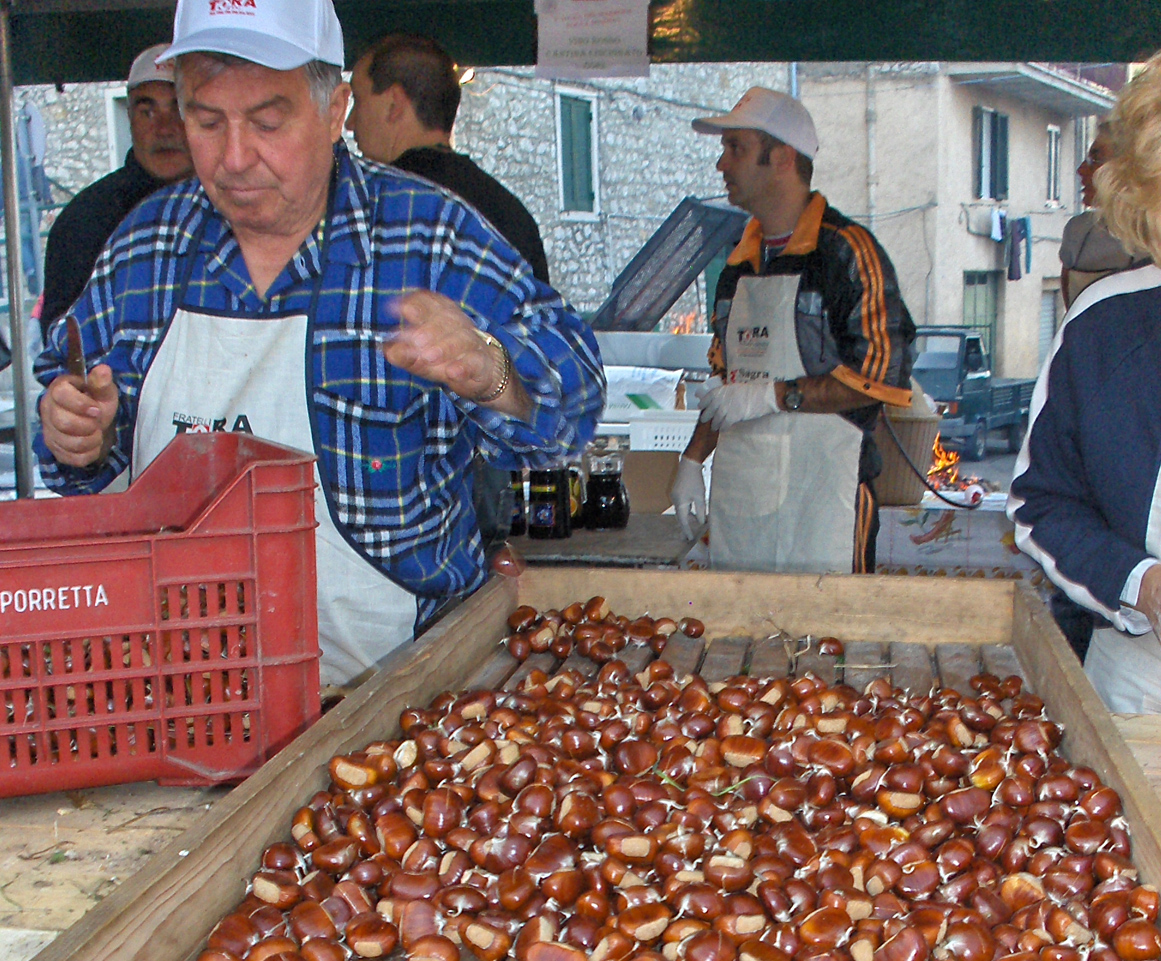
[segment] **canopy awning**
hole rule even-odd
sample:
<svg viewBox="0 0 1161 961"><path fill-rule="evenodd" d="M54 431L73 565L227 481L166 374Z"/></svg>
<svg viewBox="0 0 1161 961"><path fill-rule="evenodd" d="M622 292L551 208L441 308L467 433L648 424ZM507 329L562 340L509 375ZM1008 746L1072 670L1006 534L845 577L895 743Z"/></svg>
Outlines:
<svg viewBox="0 0 1161 961"><path fill-rule="evenodd" d="M1145 59L1161 45L1161 0L652 0L651 57L655 62L877 60L1130 62ZM171 35L174 0L10 0L14 77L17 84L122 80L135 53ZM534 0L335 0L346 38L348 65L369 41L392 29L432 34L464 65L529 65L536 59Z"/></svg>

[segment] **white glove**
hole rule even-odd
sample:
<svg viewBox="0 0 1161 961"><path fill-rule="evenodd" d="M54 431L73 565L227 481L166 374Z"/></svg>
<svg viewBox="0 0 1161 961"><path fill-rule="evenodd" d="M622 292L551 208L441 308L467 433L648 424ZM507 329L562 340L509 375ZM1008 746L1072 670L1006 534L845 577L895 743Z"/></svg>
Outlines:
<svg viewBox="0 0 1161 961"><path fill-rule="evenodd" d="M707 403L713 394L723 386L724 380L719 376L711 376L695 390L695 397L699 408L704 409Z"/></svg>
<svg viewBox="0 0 1161 961"><path fill-rule="evenodd" d="M767 414L782 412L776 400L775 381L765 380L738 384L727 384L712 392L702 405L701 422L711 421L714 431L721 431L738 423L754 419Z"/></svg>
<svg viewBox="0 0 1161 961"><path fill-rule="evenodd" d="M690 521L691 512L696 517L699 523L704 523L706 518L706 502L705 487L701 463L683 456L679 460L676 476L671 491L671 497L682 530L687 540L694 537Z"/></svg>

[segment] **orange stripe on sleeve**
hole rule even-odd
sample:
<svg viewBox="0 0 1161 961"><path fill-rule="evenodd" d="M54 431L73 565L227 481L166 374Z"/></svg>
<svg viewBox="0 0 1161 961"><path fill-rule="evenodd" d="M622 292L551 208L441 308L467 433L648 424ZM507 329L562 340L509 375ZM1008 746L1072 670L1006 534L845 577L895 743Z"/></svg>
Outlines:
<svg viewBox="0 0 1161 961"><path fill-rule="evenodd" d="M847 367L841 365L830 371L831 376L850 388L875 400L895 406L909 407L911 403L911 389L892 387L880 381L874 381Z"/></svg>
<svg viewBox="0 0 1161 961"><path fill-rule="evenodd" d="M863 313L862 322L864 334L870 347L862 368L864 375L880 382L885 376L890 360L890 342L887 336L887 313L885 301L882 266L869 234L861 227L855 225L842 230L841 234L851 245L856 255L856 261L863 286L862 307Z"/></svg>
<svg viewBox="0 0 1161 961"><path fill-rule="evenodd" d="M865 484L859 484L857 489L856 502L856 516L854 554L852 568L853 574L867 574L867 547L872 523L873 503Z"/></svg>

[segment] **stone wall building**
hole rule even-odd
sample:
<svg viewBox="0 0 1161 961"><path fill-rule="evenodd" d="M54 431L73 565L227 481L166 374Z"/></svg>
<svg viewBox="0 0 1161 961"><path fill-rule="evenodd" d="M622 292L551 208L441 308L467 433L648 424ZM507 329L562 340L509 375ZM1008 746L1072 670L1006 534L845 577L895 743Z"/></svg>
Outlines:
<svg viewBox="0 0 1161 961"><path fill-rule="evenodd" d="M455 132L456 147L468 153L522 198L541 226L555 285L582 311L594 311L607 296L612 281L679 202L688 195L702 199L724 196L721 177L714 167L721 148L717 137L694 134L689 123L695 117L728 111L748 87L757 84L786 90L789 65L781 63L652 65L649 78L557 82L534 79L531 69L482 69L466 87ZM595 212L590 213L563 210L559 166L561 135L557 126L560 96L590 99L595 106L596 140ZM694 313L704 323L706 296L701 280L672 310L675 319Z"/></svg>
<svg viewBox="0 0 1161 961"><path fill-rule="evenodd" d="M714 167L720 148L716 138L693 134L689 121L696 116L727 111L748 87L756 83L786 89L787 64L653 65L649 78L607 79L564 83L535 79L531 68L482 68L466 86L453 138L457 149L466 152L522 199L541 226L554 284L582 313L596 310L608 294L612 281L669 213L685 196L722 196L722 182ZM57 201L65 202L80 189L121 164L128 143L123 83L69 85L62 91L48 85L18 88L17 104L29 99L41 109L49 135L46 167ZM595 210L582 212L563 210L560 165L559 97L593 104ZM701 281L678 302L671 315L704 330L705 294ZM42 219L45 233L55 214L49 210Z"/></svg>
<svg viewBox="0 0 1161 961"><path fill-rule="evenodd" d="M1075 168L1093 134L1093 117L1110 109L1114 93L1071 69L1042 64L921 63L829 63L654 64L649 77L561 82L536 79L531 68L481 68L465 87L453 142L522 199L541 227L554 284L583 313L598 309L616 277L683 197L723 199L718 138L693 133L691 118L728 111L751 84L798 92L814 116L822 145L816 161L815 184L843 212L873 229L899 272L904 297L917 323L985 326L998 371L1009 376L1033 376L1060 317L1058 245L1065 220L1080 208ZM28 98L41 108L48 130L47 172L62 200L121 163L128 141L123 84L19 88L16 103ZM1007 280L1006 244L990 237L997 210L1014 219L1028 217L1032 226L1031 265L1016 282ZM703 276L682 296L663 323L663 329L703 331L709 309ZM1003 138L1004 184L981 184L981 129Z"/></svg>
<svg viewBox="0 0 1161 961"><path fill-rule="evenodd" d="M16 102L30 101L38 106L45 122L47 143L46 172L53 183L55 199L63 202L90 183L122 164L125 150L118 149L121 144L128 150L128 125L122 111L119 121L113 120L117 113L116 102L124 99L124 84L107 83L69 84L62 91L51 85L25 86L16 89Z"/></svg>

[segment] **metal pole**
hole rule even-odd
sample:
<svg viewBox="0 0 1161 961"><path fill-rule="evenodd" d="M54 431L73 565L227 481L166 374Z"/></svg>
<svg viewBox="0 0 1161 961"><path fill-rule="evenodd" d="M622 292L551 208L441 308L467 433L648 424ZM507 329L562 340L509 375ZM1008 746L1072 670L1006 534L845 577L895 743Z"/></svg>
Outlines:
<svg viewBox="0 0 1161 961"><path fill-rule="evenodd" d="M16 143L13 113L13 79L10 22L12 0L0 0L0 162L3 168L3 190L9 298L9 327L15 403L15 436L14 449L18 498L33 497L33 461L27 385L31 382L31 371L25 339L25 329L20 217L17 178ZM40 225L31 225L35 236Z"/></svg>

